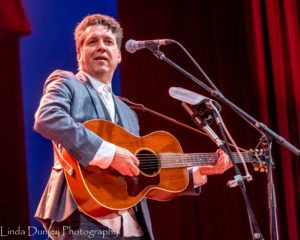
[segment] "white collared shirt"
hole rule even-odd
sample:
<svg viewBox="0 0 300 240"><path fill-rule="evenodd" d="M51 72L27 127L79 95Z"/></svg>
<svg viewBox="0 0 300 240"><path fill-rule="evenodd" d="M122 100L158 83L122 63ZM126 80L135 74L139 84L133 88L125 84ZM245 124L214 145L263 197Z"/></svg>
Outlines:
<svg viewBox="0 0 300 240"><path fill-rule="evenodd" d="M115 123L115 107L112 95L112 90L111 83L109 84L102 83L102 82L97 80L91 76L87 74L86 74L89 78L93 87L94 87L99 94L100 97L107 109L110 115L112 122Z"/></svg>

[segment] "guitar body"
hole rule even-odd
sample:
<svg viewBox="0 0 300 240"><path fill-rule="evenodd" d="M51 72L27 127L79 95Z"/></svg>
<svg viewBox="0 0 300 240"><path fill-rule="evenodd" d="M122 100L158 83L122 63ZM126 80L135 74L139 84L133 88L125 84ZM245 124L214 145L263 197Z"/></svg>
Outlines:
<svg viewBox="0 0 300 240"><path fill-rule="evenodd" d="M182 191L187 187L189 179L186 167L170 168L161 168L157 155L162 152L181 153L182 151L180 144L174 136L164 131L158 131L142 137L133 135L123 128L110 122L103 120L92 120L84 123L84 126L98 135L105 140L121 147L125 148L137 156L140 160L140 172L139 176L130 177L121 175L115 170L111 168L104 169L94 166L82 167L67 151L63 150L63 158L73 169L72 174L64 169L67 182L70 190L74 198L80 209L90 216L95 218L107 215L115 211L129 208L134 206L145 197L156 200L164 201L172 199L178 193ZM148 156L148 159L143 158L138 156Z"/></svg>

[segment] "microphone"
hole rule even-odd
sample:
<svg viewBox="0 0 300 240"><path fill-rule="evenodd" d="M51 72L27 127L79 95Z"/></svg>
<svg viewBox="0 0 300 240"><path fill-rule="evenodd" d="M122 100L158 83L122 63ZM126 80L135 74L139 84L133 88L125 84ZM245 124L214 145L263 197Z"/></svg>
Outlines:
<svg viewBox="0 0 300 240"><path fill-rule="evenodd" d="M136 41L131 39L126 42L125 47L126 51L130 53L133 53L141 49L148 48L146 49L154 50L158 49L159 46L163 45L167 45L173 43L173 40L167 39L148 40L142 41Z"/></svg>
<svg viewBox="0 0 300 240"><path fill-rule="evenodd" d="M218 111L221 111L221 106L215 101L211 99L199 94L188 90L183 88L177 87L172 87L170 88L169 89L169 95L173 98L189 104L193 106L199 105L203 103L205 104L209 104L212 103L216 107Z"/></svg>
<svg viewBox="0 0 300 240"><path fill-rule="evenodd" d="M209 126L213 119L212 120L211 108L211 104L214 104L219 112L221 110L221 106L216 102L208 98L201 95L185 89L177 87L172 87L168 90L171 97L176 99L182 101L182 105L184 108L192 118L197 125L204 130L204 131L215 144L220 148L224 149L224 144L218 136Z"/></svg>

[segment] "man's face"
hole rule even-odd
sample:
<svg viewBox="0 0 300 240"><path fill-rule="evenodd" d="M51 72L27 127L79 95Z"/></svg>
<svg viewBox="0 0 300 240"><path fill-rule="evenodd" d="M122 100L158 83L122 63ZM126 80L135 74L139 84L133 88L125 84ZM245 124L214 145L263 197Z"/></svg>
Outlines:
<svg viewBox="0 0 300 240"><path fill-rule="evenodd" d="M83 42L78 52L77 57L82 70L86 72L97 79L101 80L102 82L107 83L111 82L114 72L117 66L121 60L121 54L116 41L115 35L106 27L102 25L92 25L85 30L83 34Z"/></svg>

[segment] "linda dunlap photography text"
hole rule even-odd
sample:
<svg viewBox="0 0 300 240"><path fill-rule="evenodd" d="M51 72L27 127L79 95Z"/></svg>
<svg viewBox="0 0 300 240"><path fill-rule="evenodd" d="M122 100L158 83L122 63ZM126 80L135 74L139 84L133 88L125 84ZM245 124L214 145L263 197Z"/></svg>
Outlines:
<svg viewBox="0 0 300 240"><path fill-rule="evenodd" d="M25 237L44 236L46 240L51 238L49 236L61 237L59 236L79 236L84 237L87 239L91 239L95 238L99 239L107 238L105 237L117 238L118 234L118 233L115 232L109 229L110 230L97 230L89 229L91 230L75 229L71 229L70 226L64 226L59 230L55 229L51 229L48 231L45 230L34 226L24 226L10 227L0 226L0 239L11 239L14 237L19 237L23 236Z"/></svg>

